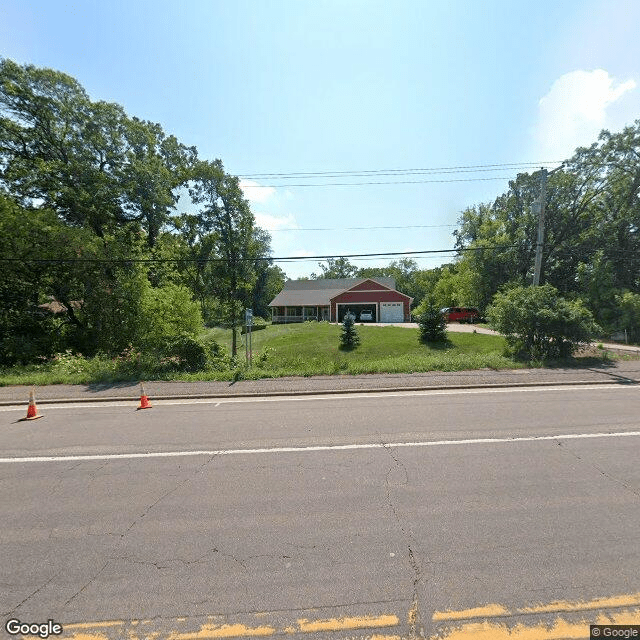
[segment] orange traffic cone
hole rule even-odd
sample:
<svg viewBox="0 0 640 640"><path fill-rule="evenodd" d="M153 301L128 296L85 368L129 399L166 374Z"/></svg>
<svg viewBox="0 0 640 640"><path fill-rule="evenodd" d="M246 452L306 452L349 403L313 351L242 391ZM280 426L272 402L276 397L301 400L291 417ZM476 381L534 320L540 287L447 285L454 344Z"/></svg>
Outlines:
<svg viewBox="0 0 640 640"><path fill-rule="evenodd" d="M137 410L153 408L146 394L143 383L142 382L140 383L141 393L140 405L137 409Z"/></svg>
<svg viewBox="0 0 640 640"><path fill-rule="evenodd" d="M35 399L35 392L33 387L30 392L29 403L26 417L21 419L21 421L28 420L34 420L43 417L42 415L38 414Z"/></svg>

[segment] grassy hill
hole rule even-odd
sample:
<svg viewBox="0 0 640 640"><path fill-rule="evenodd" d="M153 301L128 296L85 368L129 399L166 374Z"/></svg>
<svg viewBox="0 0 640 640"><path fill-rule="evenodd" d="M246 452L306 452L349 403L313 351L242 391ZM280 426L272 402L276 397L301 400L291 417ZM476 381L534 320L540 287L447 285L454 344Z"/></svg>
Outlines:
<svg viewBox="0 0 640 640"><path fill-rule="evenodd" d="M495 368L511 368L519 366L510 359L503 356L504 340L501 336L467 333L449 333L450 344L436 347L418 344L416 329L398 327L356 326L360 339L360 346L353 351L345 352L338 349L341 326L324 323L306 323L285 325L270 325L266 329L254 332L252 339L254 371L248 372L251 377L264 377L290 375L315 375L412 372L436 370L449 371L490 367ZM229 348L231 332L215 328L212 333L219 342ZM241 358L245 357L244 335L238 353Z"/></svg>

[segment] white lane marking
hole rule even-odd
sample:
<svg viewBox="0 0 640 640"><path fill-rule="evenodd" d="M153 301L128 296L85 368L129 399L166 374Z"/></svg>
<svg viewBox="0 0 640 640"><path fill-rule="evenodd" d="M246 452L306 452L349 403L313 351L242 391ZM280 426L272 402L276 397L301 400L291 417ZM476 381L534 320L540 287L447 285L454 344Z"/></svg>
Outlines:
<svg viewBox="0 0 640 640"><path fill-rule="evenodd" d="M480 389L458 389L426 390L387 392L352 392L295 396L258 396L223 398L219 397L207 398L191 398L168 400L156 400L149 396L155 406L206 404L213 404L217 407L221 404L275 402L335 401L346 399L362 399L419 396L460 395L561 391L596 390L633 390L637 392L640 387L605 383L607 384L516 387ZM96 402L62 403L48 404L46 400L38 401L38 406L47 410L58 409L96 408L105 407L134 407L140 402L134 399ZM16 404L0 407L0 412L23 410L27 403Z"/></svg>
<svg viewBox="0 0 640 640"><path fill-rule="evenodd" d="M57 462L132 459L147 458L157 458L236 455L287 453L307 453L314 452L411 447L423 447L465 445L483 445L546 441L640 436L640 431L629 432L566 434L504 438L482 438L450 440L384 443L380 442L356 444L336 445L321 445L294 447L281 447L246 449L176 451L130 453L118 454L88 454L48 456L0 458L0 463Z"/></svg>

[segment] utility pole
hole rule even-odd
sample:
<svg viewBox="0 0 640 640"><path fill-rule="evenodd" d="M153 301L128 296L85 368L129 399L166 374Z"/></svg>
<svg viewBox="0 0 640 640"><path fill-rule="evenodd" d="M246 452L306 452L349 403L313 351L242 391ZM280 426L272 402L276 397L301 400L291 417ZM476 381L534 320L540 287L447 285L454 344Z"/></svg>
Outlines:
<svg viewBox="0 0 640 640"><path fill-rule="evenodd" d="M547 170L542 167L540 179L540 194L538 200L534 202L534 212L537 208L538 214L538 226L536 250L533 282L533 286L539 286L540 280L542 261L542 253L544 238L545 201L546 197Z"/></svg>

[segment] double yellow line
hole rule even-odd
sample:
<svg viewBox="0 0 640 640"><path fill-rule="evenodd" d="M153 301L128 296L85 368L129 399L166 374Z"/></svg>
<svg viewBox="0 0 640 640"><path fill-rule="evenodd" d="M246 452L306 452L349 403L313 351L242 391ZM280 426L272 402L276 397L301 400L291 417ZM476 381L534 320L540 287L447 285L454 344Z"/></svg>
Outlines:
<svg viewBox="0 0 640 640"><path fill-rule="evenodd" d="M210 616L197 628L186 629L188 619L183 617L164 620L162 624L165 630L159 630L157 620L110 621L64 625L64 640L110 640L117 637L132 640L158 640L162 638L168 640L215 640L225 638L250 638L312 633L386 629L397 626L400 621L396 614L365 615L317 619L299 618L282 625L270 624L256 624L259 618L270 614L254 614L255 623L231 622L220 616ZM401 640L401 636L376 633L367 633L366 638L372 640Z"/></svg>
<svg viewBox="0 0 640 640"><path fill-rule="evenodd" d="M515 608L511 610L499 604L491 604L479 607L455 611L435 611L431 619L439 626L438 634L431 636L433 640L579 640L589 639L589 624L640 624L640 591L638 593L599 598L588 601L555 601L545 604ZM540 617L549 614L557 614L551 623L540 622ZM533 616L528 623L522 622L522 616Z"/></svg>
<svg viewBox="0 0 640 640"><path fill-rule="evenodd" d="M235 616L235 621L226 616L181 617L158 620L122 620L81 623L64 625L63 640L215 640L229 638L283 637L304 634L317 634L324 639L328 633L342 638L345 632L357 632L348 636L352 640L405 640L413 635L415 612L409 611L406 622L400 632L400 617L394 613L352 615L341 617L316 617L320 610L309 610L304 613L309 617L293 617L284 613L268 612ZM640 624L640 592L583 601L560 601L510 608L500 604L489 604L461 610L434 611L432 620L437 632L428 640L588 640L590 624Z"/></svg>

